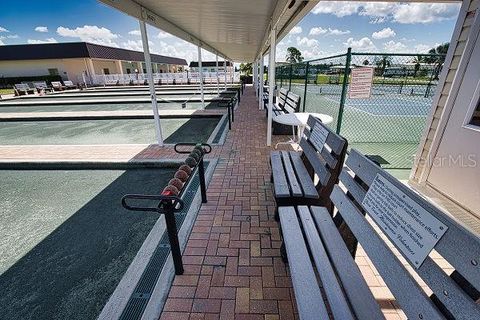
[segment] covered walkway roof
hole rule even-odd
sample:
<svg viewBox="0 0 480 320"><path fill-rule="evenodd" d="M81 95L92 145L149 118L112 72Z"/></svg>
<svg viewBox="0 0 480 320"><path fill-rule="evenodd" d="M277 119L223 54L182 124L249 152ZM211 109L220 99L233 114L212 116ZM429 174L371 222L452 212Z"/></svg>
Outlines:
<svg viewBox="0 0 480 320"><path fill-rule="evenodd" d="M181 0L99 0L121 11L193 44L198 45L207 50L229 60L237 62L252 62L262 54L266 53L269 48L269 33L273 24L276 28L276 38L278 42L307 14L321 1L319 0ZM461 0L404 0L400 1L384 0L369 0L384 2L461 2Z"/></svg>
<svg viewBox="0 0 480 320"><path fill-rule="evenodd" d="M268 37L272 21L277 28L277 39L281 39L320 1L316 0L262 0L204 0L200 1L182 0L99 0L104 3L160 29L214 53L217 53L224 58L238 62L251 62L262 53L268 50Z"/></svg>

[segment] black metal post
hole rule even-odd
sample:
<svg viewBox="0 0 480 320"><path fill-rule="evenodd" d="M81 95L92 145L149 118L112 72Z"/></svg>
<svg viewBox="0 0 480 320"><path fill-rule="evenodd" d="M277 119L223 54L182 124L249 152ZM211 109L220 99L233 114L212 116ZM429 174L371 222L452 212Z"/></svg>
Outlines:
<svg viewBox="0 0 480 320"><path fill-rule="evenodd" d="M347 51L346 58L346 62L344 72L340 102L338 117L337 121L336 134L340 134L341 127L342 123L344 108L347 92L348 83L350 68L351 58L352 54L351 52L351 48L348 48Z"/></svg>
<svg viewBox="0 0 480 320"><path fill-rule="evenodd" d="M231 112L232 122L234 122L234 111L235 103L235 99L232 99L230 103L231 108Z"/></svg>
<svg viewBox="0 0 480 320"><path fill-rule="evenodd" d="M290 64L289 77L289 92L291 89L292 78L293 72L293 66L294 65Z"/></svg>
<svg viewBox="0 0 480 320"><path fill-rule="evenodd" d="M304 92L303 107L303 111L301 112L305 112L306 100L307 96L308 82L309 62L306 63L305 74L305 81Z"/></svg>
<svg viewBox="0 0 480 320"><path fill-rule="evenodd" d="M163 204L161 209L164 214L166 222L166 226L169 239L170 247L174 264L175 272L176 275L182 275L184 272L181 251L178 238L178 234L176 224L174 210L174 206L171 201L165 201Z"/></svg>
<svg viewBox="0 0 480 320"><path fill-rule="evenodd" d="M230 101L227 105L228 119L229 130L231 130L231 105Z"/></svg>
<svg viewBox="0 0 480 320"><path fill-rule="evenodd" d="M198 163L198 168L200 183L201 195L202 199L202 203L207 203L206 186L205 175L204 162L203 157L202 157L199 164Z"/></svg>

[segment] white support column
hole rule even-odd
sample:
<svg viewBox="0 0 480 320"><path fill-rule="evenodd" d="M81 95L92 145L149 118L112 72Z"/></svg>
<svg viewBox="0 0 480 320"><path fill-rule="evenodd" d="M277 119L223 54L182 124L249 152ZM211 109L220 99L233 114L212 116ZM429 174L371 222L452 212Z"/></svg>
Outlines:
<svg viewBox="0 0 480 320"><path fill-rule="evenodd" d="M226 92L227 88L227 64L226 60L227 61L225 57L224 59L224 88Z"/></svg>
<svg viewBox="0 0 480 320"><path fill-rule="evenodd" d="M260 58L259 78L259 97L260 95L259 102L259 109L262 110L264 109L263 97L264 89L263 91L264 81L264 58L262 55Z"/></svg>
<svg viewBox="0 0 480 320"><path fill-rule="evenodd" d="M198 64L199 70L200 84L201 98L202 104L202 108L205 109L204 95L203 80L203 72L202 59L201 48L202 47L198 46Z"/></svg>
<svg viewBox="0 0 480 320"><path fill-rule="evenodd" d="M235 70L233 61L230 61L231 65L231 84L235 83L234 82L234 80Z"/></svg>
<svg viewBox="0 0 480 320"><path fill-rule="evenodd" d="M275 85L275 64L276 42L276 27L271 28L270 41L269 65L268 73L269 85L268 113L267 126L267 146L271 146L272 134L272 117L273 101Z"/></svg>
<svg viewBox="0 0 480 320"><path fill-rule="evenodd" d="M160 121L156 96L155 87L153 80L150 51L149 50L148 40L146 26L145 21L139 20L141 34L144 53L144 57L146 66L151 99L154 117L156 130L156 135L159 146L163 146L163 140Z"/></svg>
<svg viewBox="0 0 480 320"><path fill-rule="evenodd" d="M257 80L257 63L258 62L254 61L252 66L253 70L253 76L252 81L253 87L255 91L255 95L258 100Z"/></svg>
<svg viewBox="0 0 480 320"><path fill-rule="evenodd" d="M218 53L216 53L216 78L217 90L217 94L221 93L220 92L219 79L218 67L219 69L218 62Z"/></svg>

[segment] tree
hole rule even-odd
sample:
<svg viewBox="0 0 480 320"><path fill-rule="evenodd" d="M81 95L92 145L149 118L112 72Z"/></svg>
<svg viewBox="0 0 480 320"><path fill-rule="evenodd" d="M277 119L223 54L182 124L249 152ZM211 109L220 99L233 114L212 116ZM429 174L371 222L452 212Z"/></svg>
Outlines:
<svg viewBox="0 0 480 320"><path fill-rule="evenodd" d="M241 63L240 66L240 72L245 75L251 75L252 73L253 68L252 67L252 63Z"/></svg>
<svg viewBox="0 0 480 320"><path fill-rule="evenodd" d="M413 63L415 63L414 69L414 73L413 77L416 77L419 70L420 70L421 64L423 61L424 60L422 56L421 55L417 55L413 60Z"/></svg>
<svg viewBox="0 0 480 320"><path fill-rule="evenodd" d="M288 47L287 50L286 61L290 63L299 63L303 61L304 59L302 56L301 51L294 47Z"/></svg>
<svg viewBox="0 0 480 320"><path fill-rule="evenodd" d="M374 62L377 67L378 69L379 67L378 73L379 75L383 75L384 71L385 71L386 67L390 67L392 63L392 57L387 55L380 57L375 57Z"/></svg>

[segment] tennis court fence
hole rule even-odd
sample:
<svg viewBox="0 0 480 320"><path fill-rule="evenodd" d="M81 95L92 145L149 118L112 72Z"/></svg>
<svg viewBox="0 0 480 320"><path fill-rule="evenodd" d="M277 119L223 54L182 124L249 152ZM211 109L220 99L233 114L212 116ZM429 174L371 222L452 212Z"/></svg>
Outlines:
<svg viewBox="0 0 480 320"><path fill-rule="evenodd" d="M416 150L426 123L426 119L430 111L445 57L445 55L385 53L355 53L349 48L346 53L299 63L282 65L276 68L276 80L277 88L287 88L302 97L302 111L320 113L331 115L335 121L329 125L349 141L349 146L358 149L362 152L372 156L385 168L411 168ZM367 70L373 75L368 80L370 84L367 95L353 95L352 72Z"/></svg>

